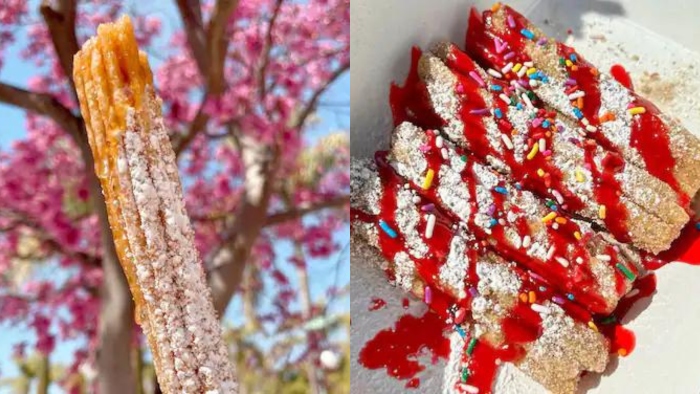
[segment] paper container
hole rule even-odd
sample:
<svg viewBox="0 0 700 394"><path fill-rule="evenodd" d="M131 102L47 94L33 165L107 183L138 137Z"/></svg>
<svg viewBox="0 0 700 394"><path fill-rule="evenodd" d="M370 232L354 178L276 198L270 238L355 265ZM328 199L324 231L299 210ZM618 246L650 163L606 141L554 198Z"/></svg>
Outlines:
<svg viewBox="0 0 700 394"><path fill-rule="evenodd" d="M630 71L637 90L652 100L667 113L677 117L693 132L700 133L700 39L700 25L696 23L697 7L695 2L677 0L645 1L522 0L508 3L522 11L549 34L573 44L586 58L606 71L614 63L621 63ZM408 70L410 47L416 45L425 48L438 39L451 39L462 47L469 7L474 5L482 9L491 6L492 2L404 0L353 0L351 4L351 150L355 157L370 156L374 151L387 146L391 125L388 98L389 83L393 80L402 82ZM694 394L700 391L700 267L672 263L658 271L658 290L653 299L631 312L628 326L637 334L637 349L628 357L612 362L604 376L587 376L582 383L582 393L655 393ZM420 313L424 307L416 299L408 311L400 306L405 294L388 286L380 271L361 261L352 261L351 331L352 393L409 393L405 382L388 377L384 370L366 370L356 361L363 344L379 330L390 327L402 313ZM534 394L546 391L524 377L508 371L500 374L496 393L521 393ZM431 365L427 357L425 364L429 367L418 375L422 383L415 393L440 393L443 364ZM390 305L374 313L367 310L372 297L381 297Z"/></svg>

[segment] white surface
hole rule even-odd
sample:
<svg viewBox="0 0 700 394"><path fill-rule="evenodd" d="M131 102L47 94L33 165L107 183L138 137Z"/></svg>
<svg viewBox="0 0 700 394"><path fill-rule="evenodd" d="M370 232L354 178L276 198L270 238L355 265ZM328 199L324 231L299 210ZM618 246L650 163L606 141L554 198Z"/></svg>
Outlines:
<svg viewBox="0 0 700 394"><path fill-rule="evenodd" d="M697 38L700 28L696 21L697 2L677 0L655 1L548 0L531 1L509 2L548 32L562 38L567 28L573 29L575 35L568 38L582 54L605 70L611 64L619 62L630 71L638 90L647 85L644 73L659 72L659 79L649 97L665 111L680 118L693 132L700 132L700 111L698 107L700 87L700 42ZM469 6L475 4L481 9L491 6L492 2L449 0L437 1L415 0L352 0L351 5L351 79L351 149L354 156L367 156L386 144L391 126L388 102L388 85L393 80L402 83L409 66L410 47L415 44L424 48L439 39L450 38L462 47ZM637 347L632 355L611 366L604 376L592 376L585 378L582 391L591 394L629 393L640 394L695 394L700 392L700 273L700 267L672 264L658 271L658 291L648 306L628 326L637 334ZM357 363L357 355L364 343L380 330L391 326L404 311L401 307L402 293L388 286L377 269L365 266L362 261L352 261L352 393L405 393L404 383L388 377L384 371L368 371ZM528 394L541 392L513 374L504 373L499 376L496 394ZM421 388L414 392L435 393L440 391L441 365L436 365L420 374ZM388 307L375 312L367 312L372 296L386 299ZM658 86L673 91L670 96L658 94ZM549 19L549 26L541 26L544 19Z"/></svg>

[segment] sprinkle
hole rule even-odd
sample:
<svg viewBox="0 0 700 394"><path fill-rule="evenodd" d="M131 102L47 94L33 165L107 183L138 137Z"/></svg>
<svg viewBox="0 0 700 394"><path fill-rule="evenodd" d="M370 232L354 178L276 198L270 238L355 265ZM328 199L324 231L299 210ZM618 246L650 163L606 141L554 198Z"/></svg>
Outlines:
<svg viewBox="0 0 700 394"><path fill-rule="evenodd" d="M534 65L535 64L531 61L527 61L523 62L524 66L527 67L533 67Z"/></svg>
<svg viewBox="0 0 700 394"><path fill-rule="evenodd" d="M493 4L491 8L491 11L495 13L496 12L500 9L501 5L501 3L499 2L497 2Z"/></svg>
<svg viewBox="0 0 700 394"><path fill-rule="evenodd" d="M575 230L574 235L577 240L581 240L582 238L582 236L580 232Z"/></svg>
<svg viewBox="0 0 700 394"><path fill-rule="evenodd" d="M568 293L566 296L569 300L573 301L575 297L574 296L572 293Z"/></svg>
<svg viewBox="0 0 700 394"><path fill-rule="evenodd" d="M460 155L460 159L464 162L468 161L467 160L467 156L466 155L462 155L461 157Z"/></svg>
<svg viewBox="0 0 700 394"><path fill-rule="evenodd" d="M421 207L421 211L425 212L429 212L433 211L435 206L434 205L433 203L429 203L429 204L424 205Z"/></svg>
<svg viewBox="0 0 700 394"><path fill-rule="evenodd" d="M491 218L489 222L489 228L493 228L494 227L498 224L498 220L494 218Z"/></svg>
<svg viewBox="0 0 700 394"><path fill-rule="evenodd" d="M498 192L500 194L504 195L508 195L508 192L506 188L502 186L496 186L494 189L494 191Z"/></svg>
<svg viewBox="0 0 700 394"><path fill-rule="evenodd" d="M598 129L596 127L592 125L588 125L587 127L586 125L586 130L590 132L594 132Z"/></svg>
<svg viewBox="0 0 700 394"><path fill-rule="evenodd" d="M380 220L379 223L380 228L390 237L393 238L397 238L398 235L395 230L392 229L384 220Z"/></svg>
<svg viewBox="0 0 700 394"><path fill-rule="evenodd" d="M530 79L529 82L530 87L535 88L539 85L539 82L535 79Z"/></svg>
<svg viewBox="0 0 700 394"><path fill-rule="evenodd" d="M569 67L572 67L573 65L573 64L570 60L566 59L568 60L565 60L565 64Z"/></svg>
<svg viewBox="0 0 700 394"><path fill-rule="evenodd" d="M504 74L506 74L513 69L513 65L514 66L512 62L510 62L500 70Z"/></svg>
<svg viewBox="0 0 700 394"><path fill-rule="evenodd" d="M578 108L574 107L572 110L574 114L577 118L577 119L581 120L583 118L583 114L582 113Z"/></svg>
<svg viewBox="0 0 700 394"><path fill-rule="evenodd" d="M508 15L507 20L508 24L510 28L515 28L515 21L512 15Z"/></svg>
<svg viewBox="0 0 700 394"><path fill-rule="evenodd" d="M537 171L538 176L543 177L545 174L544 170L540 168Z"/></svg>
<svg viewBox="0 0 700 394"><path fill-rule="evenodd" d="M483 109L475 109L468 111L473 115L485 115L490 114L490 113L489 109L485 108L481 108Z"/></svg>
<svg viewBox="0 0 700 394"><path fill-rule="evenodd" d="M443 159L447 160L449 158L447 149L446 148L442 148L440 152Z"/></svg>
<svg viewBox="0 0 700 394"><path fill-rule="evenodd" d="M429 214L427 217L427 223L425 232L425 236L427 239L431 239L433 235L436 222L436 218L434 214Z"/></svg>
<svg viewBox="0 0 700 394"><path fill-rule="evenodd" d="M540 138L539 143L539 150L544 151L546 150L546 140L544 138Z"/></svg>
<svg viewBox="0 0 700 394"><path fill-rule="evenodd" d="M525 303L528 302L528 295L524 293L521 293L519 296L519 298L521 301Z"/></svg>
<svg viewBox="0 0 700 394"><path fill-rule="evenodd" d="M581 264L583 264L583 258L579 256L580 257L577 257L575 261L576 261L576 263L580 265Z"/></svg>
<svg viewBox="0 0 700 394"><path fill-rule="evenodd" d="M492 76L496 78L502 78L503 76L502 74L497 71L493 69L489 68L488 70L487 68L487 73Z"/></svg>
<svg viewBox="0 0 700 394"><path fill-rule="evenodd" d="M468 291L470 295L474 298L475 298L480 295L477 288L473 287L470 287Z"/></svg>
<svg viewBox="0 0 700 394"><path fill-rule="evenodd" d="M475 347L476 347L477 343L477 339L474 337L473 336L470 340L470 341L467 348L467 355L472 355Z"/></svg>
<svg viewBox="0 0 700 394"><path fill-rule="evenodd" d="M527 29L522 29L521 32L522 35L527 38L531 40L535 37L534 33L531 31Z"/></svg>
<svg viewBox="0 0 700 394"><path fill-rule="evenodd" d="M503 52L506 48L507 47L507 43L503 42L499 37L494 37L494 45L497 53L499 54Z"/></svg>
<svg viewBox="0 0 700 394"><path fill-rule="evenodd" d="M600 254L602 255L597 255L596 258L601 261L611 261L612 257L610 255L604 254Z"/></svg>
<svg viewBox="0 0 700 394"><path fill-rule="evenodd" d="M552 228L555 230L558 230L559 228L559 224L555 222L555 223L552 224Z"/></svg>
<svg viewBox="0 0 700 394"><path fill-rule="evenodd" d="M534 74L537 70L535 68L531 67L532 68L528 68L526 72L526 75L530 76L530 75Z"/></svg>
<svg viewBox="0 0 700 394"><path fill-rule="evenodd" d="M538 45L542 46L546 44L547 43L547 39L545 37L541 37L537 42Z"/></svg>
<svg viewBox="0 0 700 394"><path fill-rule="evenodd" d="M538 304L534 303L532 304L531 305L531 309L534 310L534 311L542 314L546 314L550 312L550 310L548 307Z"/></svg>
<svg viewBox="0 0 700 394"><path fill-rule="evenodd" d="M442 148L443 146L443 138L441 136L437 136L435 140L435 146L438 148Z"/></svg>
<svg viewBox="0 0 700 394"><path fill-rule="evenodd" d="M576 180L580 183L586 182L585 181L585 177L583 173L580 168L576 168L575 170L575 174Z"/></svg>
<svg viewBox="0 0 700 394"><path fill-rule="evenodd" d="M522 78L525 74L528 68L524 67L517 71L516 74L519 78Z"/></svg>
<svg viewBox="0 0 700 394"><path fill-rule="evenodd" d="M597 332L599 331L597 326L596 325L593 321L590 321L588 324L589 327L593 330Z"/></svg>
<svg viewBox="0 0 700 394"><path fill-rule="evenodd" d="M512 67L512 71L516 73L518 73L521 68L522 68L522 64L521 63L517 63L516 65Z"/></svg>
<svg viewBox="0 0 700 394"><path fill-rule="evenodd" d="M614 315L610 315L601 320L600 323L606 325L611 324L617 321L617 319Z"/></svg>
<svg viewBox="0 0 700 394"><path fill-rule="evenodd" d="M569 78L565 80L564 84L568 86L573 86L577 85L577 81L571 78Z"/></svg>
<svg viewBox="0 0 700 394"><path fill-rule="evenodd" d="M572 62L576 62L577 61L577 57L575 53L570 54L570 57L569 57Z"/></svg>
<svg viewBox="0 0 700 394"><path fill-rule="evenodd" d="M696 230L700 230L700 222L697 222L695 225Z"/></svg>
<svg viewBox="0 0 700 394"><path fill-rule="evenodd" d="M506 94L502 93L499 96L499 98L507 104L509 105L511 104L511 100Z"/></svg>
<svg viewBox="0 0 700 394"><path fill-rule="evenodd" d="M464 384L468 379L469 377L469 371L467 367L463 367L462 370L461 375L461 379Z"/></svg>
<svg viewBox="0 0 700 394"><path fill-rule="evenodd" d="M563 203L563 198L561 194L556 190L552 190L551 192L554 196L558 203L561 204Z"/></svg>
<svg viewBox="0 0 700 394"><path fill-rule="evenodd" d="M555 250L555 248L553 245L548 249L546 257L548 260L552 258L554 254Z"/></svg>
<svg viewBox="0 0 700 394"><path fill-rule="evenodd" d="M490 85L489 89L490 88L493 91L502 91L502 87L499 85Z"/></svg>
<svg viewBox="0 0 700 394"><path fill-rule="evenodd" d="M555 295L552 297L552 301L556 303L561 305L565 303L566 301L562 298L559 296Z"/></svg>
<svg viewBox="0 0 700 394"><path fill-rule="evenodd" d="M540 220L544 223L546 223L556 218L557 217L557 213L555 212L551 212L544 217Z"/></svg>
<svg viewBox="0 0 700 394"><path fill-rule="evenodd" d="M604 123L606 122L615 120L615 118L616 118L614 113L608 111L599 117L599 119L600 123Z"/></svg>
<svg viewBox="0 0 700 394"><path fill-rule="evenodd" d="M514 56L515 58L515 52L511 52L513 51L510 52L505 55L504 55L503 59L505 60L509 60L513 58Z"/></svg>
<svg viewBox="0 0 700 394"><path fill-rule="evenodd" d="M428 169L425 179L422 186L424 190L426 190L430 188L432 184L434 176L434 170L432 169Z"/></svg>
<svg viewBox="0 0 700 394"><path fill-rule="evenodd" d="M502 137L503 142L509 150L513 150L514 147L512 142L510 138L507 134L501 134L501 139ZM700 222L698 223L699 225L700 223Z"/></svg>
<svg viewBox="0 0 700 394"><path fill-rule="evenodd" d="M481 87L485 87L485 84L482 78L474 71L470 71L469 74L470 77Z"/></svg>
<svg viewBox="0 0 700 394"><path fill-rule="evenodd" d="M634 107L627 110L630 115L635 115L644 113L646 112L646 108L644 107Z"/></svg>
<svg viewBox="0 0 700 394"><path fill-rule="evenodd" d="M420 196L417 196L417 195L412 198L413 203L417 204L421 202L421 200Z"/></svg>
<svg viewBox="0 0 700 394"><path fill-rule="evenodd" d="M428 286L427 285L424 289L424 300L425 304L430 305L432 302L432 289Z"/></svg>
<svg viewBox="0 0 700 394"><path fill-rule="evenodd" d="M606 206L604 205L600 205L598 211L598 215L600 219L605 219L606 217Z"/></svg>
<svg viewBox="0 0 700 394"><path fill-rule="evenodd" d="M528 294L528 300L530 304L535 303L536 299L536 293L534 291L530 291Z"/></svg>
<svg viewBox="0 0 700 394"><path fill-rule="evenodd" d="M454 328L462 338L464 338L466 337L466 333L464 331L460 326L456 325L455 324Z"/></svg>
<svg viewBox="0 0 700 394"><path fill-rule="evenodd" d="M629 352L625 349L623 348L619 348L617 352L619 356L624 357L626 357L628 353Z"/></svg>
<svg viewBox="0 0 700 394"><path fill-rule="evenodd" d="M626 266L621 263L616 263L616 268L622 272L629 280L634 281L636 277L636 275L632 272Z"/></svg>
<svg viewBox="0 0 700 394"><path fill-rule="evenodd" d="M531 150L528 154L527 157L528 160L532 160L538 152L539 150L539 144L537 141L533 146Z"/></svg>
<svg viewBox="0 0 700 394"><path fill-rule="evenodd" d="M557 256L556 258L555 256L555 260L564 267L568 267L569 265L569 261L561 257Z"/></svg>
<svg viewBox="0 0 700 394"><path fill-rule="evenodd" d="M582 118L581 121L581 123L587 126L590 124L589 120L586 118Z"/></svg>
<svg viewBox="0 0 700 394"><path fill-rule="evenodd" d="M528 107L529 108L534 108L534 107L530 99L526 93L523 93L521 96L521 97Z"/></svg>
<svg viewBox="0 0 700 394"><path fill-rule="evenodd" d="M555 218L556 223L562 224L566 224L567 223L567 219L564 217L560 217L562 216Z"/></svg>
<svg viewBox="0 0 700 394"><path fill-rule="evenodd" d="M569 100L575 100L577 99L585 96L585 93L586 92L578 90L580 91L577 91L568 95Z"/></svg>
<svg viewBox="0 0 700 394"><path fill-rule="evenodd" d="M477 387L467 384L461 384L461 388L465 391L470 394L477 394L479 393L479 389Z"/></svg>
<svg viewBox="0 0 700 394"><path fill-rule="evenodd" d="M547 118L544 122L543 120L542 127L545 128L549 128L551 124L551 123Z"/></svg>
<svg viewBox="0 0 700 394"><path fill-rule="evenodd" d="M524 248L528 248L530 246L531 240L530 236L528 235L526 235L523 239L522 245Z"/></svg>

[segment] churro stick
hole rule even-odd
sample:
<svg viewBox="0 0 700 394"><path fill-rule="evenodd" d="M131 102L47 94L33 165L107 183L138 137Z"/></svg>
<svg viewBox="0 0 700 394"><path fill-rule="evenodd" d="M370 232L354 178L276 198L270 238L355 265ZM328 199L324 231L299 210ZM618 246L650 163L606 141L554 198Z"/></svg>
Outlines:
<svg viewBox="0 0 700 394"><path fill-rule="evenodd" d="M99 25L97 36L89 40L76 55L74 61L74 78L82 112L85 119L97 175L101 183L118 256L125 273L136 304L136 319L144 330L152 353L159 383L164 393L234 393L238 391L233 369L221 336L221 329L205 279L201 261L195 248L193 230L185 210L175 157L161 114L161 102L155 95L151 72L145 54L138 49L129 17L122 17L117 23Z"/></svg>

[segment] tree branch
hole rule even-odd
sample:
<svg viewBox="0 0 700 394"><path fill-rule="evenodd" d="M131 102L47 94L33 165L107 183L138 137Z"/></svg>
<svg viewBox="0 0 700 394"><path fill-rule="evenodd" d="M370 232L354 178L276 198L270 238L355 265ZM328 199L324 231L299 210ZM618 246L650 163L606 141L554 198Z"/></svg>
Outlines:
<svg viewBox="0 0 700 394"><path fill-rule="evenodd" d="M73 57L79 49L76 33L75 25L77 10L77 0L57 0L55 7L51 7L52 0L43 0L39 10L45 21L52 39L53 45L61 66L71 85L74 96L75 98L75 88L72 77L73 73Z"/></svg>
<svg viewBox="0 0 700 394"><path fill-rule="evenodd" d="M276 2L266 35L263 50L263 57L258 74L259 95L262 101L267 92L266 73L270 58L270 54L273 44L273 30L282 5L285 0L276 0Z"/></svg>
<svg viewBox="0 0 700 394"><path fill-rule="evenodd" d="M39 93L33 92L6 84L0 82L0 102L15 106L50 118L64 128L73 138L78 143L86 142L86 137L82 130L80 118L76 117L69 109L64 106L54 97L45 93Z"/></svg>
<svg viewBox="0 0 700 394"><path fill-rule="evenodd" d="M184 25L189 45L200 72L200 75L205 76L209 67L209 59L206 50L206 37L201 12L201 6L199 0L177 0L176 2Z"/></svg>
<svg viewBox="0 0 700 394"><path fill-rule="evenodd" d="M206 103L209 98L209 94L205 92L196 114L190 125L189 129L182 135L173 141L173 147L176 157L179 157L182 152L191 144L194 139L205 127L208 122L210 117L204 110Z"/></svg>
<svg viewBox="0 0 700 394"><path fill-rule="evenodd" d="M300 218L305 215L328 208L339 208L349 204L349 196L345 195L346 196L338 196L320 202L309 204L303 204L295 208L283 212L271 214L266 218L265 226L270 226L282 223L288 221Z"/></svg>
<svg viewBox="0 0 700 394"><path fill-rule="evenodd" d="M243 201L239 206L223 238L222 246L211 254L207 261L209 267L208 278L217 312L222 316L231 298L239 287L250 252L266 221L268 205L273 188L279 160L279 148L272 149L251 136L241 136L240 141L242 158L245 168L245 177Z"/></svg>
<svg viewBox="0 0 700 394"><path fill-rule="evenodd" d="M214 8L212 16L207 29L207 51L209 55L209 73L204 75L208 75L207 86L207 91L216 96L224 92L226 86L224 78L224 64L229 41L231 34L226 34L226 29L228 20L238 4L239 0L218 0Z"/></svg>
<svg viewBox="0 0 700 394"><path fill-rule="evenodd" d="M294 128L301 128L304 124L309 116L315 109L318 101L325 91L345 72L350 68L349 62L340 65L333 73L326 83L324 84L315 91L307 103L302 109L299 116L294 124Z"/></svg>

